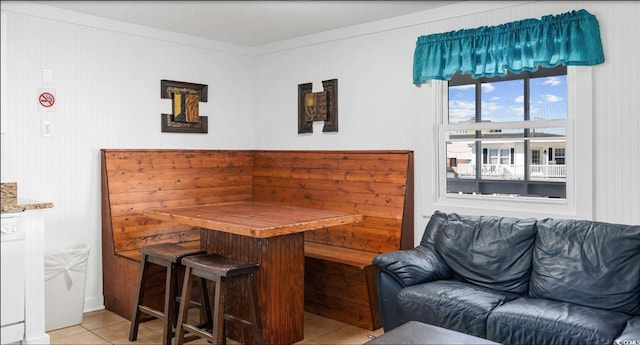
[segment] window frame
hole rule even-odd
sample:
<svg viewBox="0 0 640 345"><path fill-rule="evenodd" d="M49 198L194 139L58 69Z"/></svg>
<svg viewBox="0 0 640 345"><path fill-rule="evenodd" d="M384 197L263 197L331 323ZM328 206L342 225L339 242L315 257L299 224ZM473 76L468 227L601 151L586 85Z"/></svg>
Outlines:
<svg viewBox="0 0 640 345"><path fill-rule="evenodd" d="M531 164L535 164L537 165L541 164L542 160L542 157L540 149L532 149L531 152Z"/></svg>
<svg viewBox="0 0 640 345"><path fill-rule="evenodd" d="M452 87L465 86L473 86L475 112L470 122L450 122L451 118L443 118L441 126L449 136L447 142L472 141L476 151L482 151L482 163L477 158L475 178L465 178L453 177L447 180L447 189L474 195L479 191L489 191L484 195L499 194L521 198L527 195L543 195L554 198L566 199L566 182L555 179L535 179L530 176L530 162L528 158L532 142L542 140L535 137L536 130L548 127L566 129L567 119L549 119L545 121L531 120L530 100L531 96L531 81L545 77L566 76L567 72L566 66L560 65L553 68L542 68L533 72L525 71L519 74L509 72L505 77L476 78L462 74L455 74L448 83L448 96ZM486 121L482 104L485 102L484 86L494 83L508 83L508 87L515 88L516 96L523 96L522 118L508 121ZM522 145L524 160L511 171L516 174L510 178L502 176L500 167L512 165L514 161L510 155L517 143ZM505 143L490 147L503 140L492 137L494 133L501 133L506 130L504 138L510 149L502 147ZM452 138L458 133L475 133L472 140L466 135L462 138ZM509 136L510 129L515 129L513 136ZM451 108L447 99L447 112ZM483 133L486 129L488 125L488 133Z"/></svg>
<svg viewBox="0 0 640 345"><path fill-rule="evenodd" d="M447 212L455 212L478 215L491 213L517 217L525 216L544 217L561 215L584 219L592 219L593 215L593 117L593 103L583 100L593 100L593 72L591 66L567 66L567 98L568 113L566 120L537 120L541 127L552 127L562 122L566 130L566 157L565 162L567 166L566 187L566 199L556 199L529 197L503 197L483 195L454 194L446 192L447 181L446 166L446 139L445 134L448 123L448 81L431 80L433 101L432 106L435 134L433 140L434 153L432 165L436 170L433 175L434 181L433 208ZM485 126L489 129L490 124L474 124L474 129ZM513 128L522 127L523 123L515 122ZM433 210L425 210L425 215L431 214Z"/></svg>
<svg viewBox="0 0 640 345"><path fill-rule="evenodd" d="M563 162L567 161L566 160L566 149L560 148L556 148L554 151L553 156L553 160L557 165L558 163L558 159L562 159ZM557 154L560 152L562 152L562 154Z"/></svg>

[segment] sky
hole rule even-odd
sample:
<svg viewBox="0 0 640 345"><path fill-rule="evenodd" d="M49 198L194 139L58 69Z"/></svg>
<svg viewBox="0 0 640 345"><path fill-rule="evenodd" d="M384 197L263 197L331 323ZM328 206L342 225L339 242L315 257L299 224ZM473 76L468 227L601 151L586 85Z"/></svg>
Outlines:
<svg viewBox="0 0 640 345"><path fill-rule="evenodd" d="M524 80L514 80L482 84L481 99L482 99L481 108L482 119L494 122L513 121L524 121ZM530 82L530 119L567 119L567 86L566 75L548 77L532 78ZM455 123L466 122L475 117L475 109L474 84L449 87L449 123Z"/></svg>

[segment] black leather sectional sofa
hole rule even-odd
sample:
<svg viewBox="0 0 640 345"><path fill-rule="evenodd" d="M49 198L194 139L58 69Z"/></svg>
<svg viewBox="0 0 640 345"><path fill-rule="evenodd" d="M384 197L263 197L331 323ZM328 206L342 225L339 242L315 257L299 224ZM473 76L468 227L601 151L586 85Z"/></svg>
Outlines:
<svg viewBox="0 0 640 345"><path fill-rule="evenodd" d="M430 218L420 243L416 248L380 254L373 261L378 270L378 294L384 331L388 331L407 321L414 320L462 332L506 344L601 344L640 345L640 226L578 220L554 219L523 219L489 216L468 216L436 212Z"/></svg>

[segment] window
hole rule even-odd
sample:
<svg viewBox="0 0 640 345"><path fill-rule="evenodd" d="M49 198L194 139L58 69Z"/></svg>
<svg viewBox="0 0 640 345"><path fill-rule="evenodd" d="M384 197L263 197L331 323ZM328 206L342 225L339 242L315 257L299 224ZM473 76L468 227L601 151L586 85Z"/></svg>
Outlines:
<svg viewBox="0 0 640 345"><path fill-rule="evenodd" d="M555 151L555 156L554 161L555 159L555 164L560 164L564 165L565 163L565 148L557 148Z"/></svg>
<svg viewBox="0 0 640 345"><path fill-rule="evenodd" d="M540 165L541 163L541 159L540 150L538 149L532 149L532 155L531 159L532 165Z"/></svg>
<svg viewBox="0 0 640 345"><path fill-rule="evenodd" d="M471 214L484 214L492 210L506 215L543 217L553 215L592 219L594 211L594 182L593 137L597 129L593 125L595 72L592 66L604 63L604 58L597 19L584 9L556 16L544 16L538 24L530 19L501 25L419 36L414 54L413 81L416 85L428 83L431 125L426 135L433 133L433 153L422 167L425 174L433 178L433 184L425 184L424 188L433 198L433 204L426 203L425 215L431 214L432 206L447 212L467 212ZM488 166L489 149L510 149L510 165ZM497 86L516 84L517 96L494 100L489 98ZM470 92L472 97L457 100L449 95L450 88ZM562 84L566 96L561 99L551 92ZM536 72L505 76L502 72L532 70ZM564 62L571 66L545 69L536 66L551 66ZM455 75L458 70L475 75L478 79ZM555 30L539 30L548 26ZM486 37L501 37L490 41ZM541 46L538 42L550 43Z"/></svg>
<svg viewBox="0 0 640 345"><path fill-rule="evenodd" d="M569 124L567 70L564 65L553 68L541 68L534 72L510 73L504 77L475 79L467 75L455 74L448 84L448 109L446 118L442 120L441 135L444 140L444 156L440 160L447 163L446 193L469 195L488 195L502 197L566 198L566 164L567 128Z"/></svg>

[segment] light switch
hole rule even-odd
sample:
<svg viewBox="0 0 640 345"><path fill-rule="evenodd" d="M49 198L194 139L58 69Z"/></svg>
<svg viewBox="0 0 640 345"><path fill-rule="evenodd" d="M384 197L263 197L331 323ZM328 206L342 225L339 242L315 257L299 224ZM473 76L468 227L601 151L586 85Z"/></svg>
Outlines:
<svg viewBox="0 0 640 345"><path fill-rule="evenodd" d="M50 69L43 69L42 72L42 84L45 85L51 85L53 82L53 71Z"/></svg>
<svg viewBox="0 0 640 345"><path fill-rule="evenodd" d="M53 133L52 134L53 130L52 125L50 121L43 121L45 120L41 121L41 136L44 137L51 137Z"/></svg>

